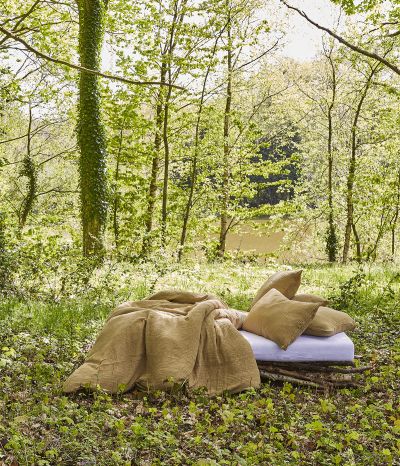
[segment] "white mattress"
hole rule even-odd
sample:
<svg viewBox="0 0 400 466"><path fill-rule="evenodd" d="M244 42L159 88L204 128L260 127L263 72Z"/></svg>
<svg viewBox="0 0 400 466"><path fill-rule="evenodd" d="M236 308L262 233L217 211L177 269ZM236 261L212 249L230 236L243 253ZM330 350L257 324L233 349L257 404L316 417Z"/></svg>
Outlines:
<svg viewBox="0 0 400 466"><path fill-rule="evenodd" d="M354 345L351 339L343 332L329 337L321 337L305 335L300 336L285 350L280 349L276 343L261 336L242 330L239 332L247 339L251 346L256 360L263 361L291 361L295 362L308 361L352 361L354 357Z"/></svg>

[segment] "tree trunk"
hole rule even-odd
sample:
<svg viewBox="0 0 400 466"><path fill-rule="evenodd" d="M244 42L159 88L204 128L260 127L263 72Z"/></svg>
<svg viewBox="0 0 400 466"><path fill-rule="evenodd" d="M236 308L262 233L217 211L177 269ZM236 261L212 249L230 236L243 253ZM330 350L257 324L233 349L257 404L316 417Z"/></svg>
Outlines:
<svg viewBox="0 0 400 466"><path fill-rule="evenodd" d="M114 195L113 210L113 222L114 240L116 249L118 250L119 244L119 224L118 220L119 200L118 184L119 180L120 162L122 148L123 132L123 126L120 130L118 150L116 160L116 165L114 181L115 183Z"/></svg>
<svg viewBox="0 0 400 466"><path fill-rule="evenodd" d="M11 272L7 247L6 220L4 212L0 211L0 293L2 294L6 292L7 285L9 284Z"/></svg>
<svg viewBox="0 0 400 466"><path fill-rule="evenodd" d="M337 253L337 239L336 230L334 222L333 201L333 150L332 146L333 142L333 116L332 114L336 98L336 72L331 54L328 57L331 66L332 74L332 95L331 102L328 108L328 211L328 228L326 242L326 249L329 262L335 262Z"/></svg>
<svg viewBox="0 0 400 466"><path fill-rule="evenodd" d="M220 223L220 229L218 249L217 252L219 257L224 257L226 246L226 238L228 230L229 187L230 177L229 161L230 147L229 143L230 131L231 108L232 102L232 82L233 60L233 56L231 36L231 26L230 17L229 15L227 25L228 44L227 49L227 79L226 98L224 116L224 125L223 134L224 138L223 147L223 164L222 187L222 197Z"/></svg>
<svg viewBox="0 0 400 466"><path fill-rule="evenodd" d="M200 140L200 125L204 102L207 82L211 67L208 66L203 82L202 89L197 116L195 130L194 152L190 176L190 186L189 195L186 203L180 239L180 245L178 253L178 262L180 262L182 257L185 244L190 213L193 206L193 199L197 178L197 165ZM212 53L212 57L214 57L219 37L215 43Z"/></svg>
<svg viewBox="0 0 400 466"><path fill-rule="evenodd" d="M98 255L103 251L103 235L106 222L107 210L106 150L105 134L101 117L100 100L100 93L98 76L81 71L79 83L78 132L78 143L80 150L80 156L79 165L81 214L83 234L83 252L85 256ZM79 14L79 50L81 66L96 70L100 68L101 51L103 39L103 23L107 4L105 0L78 0Z"/></svg>
<svg viewBox="0 0 400 466"><path fill-rule="evenodd" d="M361 251L361 247L360 238L354 222L352 224L352 229L355 240L356 252L356 259L358 263L361 263L362 254Z"/></svg>
<svg viewBox="0 0 400 466"><path fill-rule="evenodd" d="M164 162L163 190L162 193L162 208L161 231L161 245L164 249L166 242L168 208L167 210L168 198L169 172L170 150L168 133L170 101L172 92L172 88L170 85L168 88L164 106L163 127ZM168 82L172 85L172 60L176 45L180 27L182 25L186 12L187 0L182 0L181 5L176 0L174 4L174 13L169 33L169 39L165 51L167 62Z"/></svg>
<svg viewBox="0 0 400 466"><path fill-rule="evenodd" d="M354 179L355 175L356 161L356 152L352 145L352 150L347 180L346 205L346 222L344 239L343 254L343 263L347 263L350 245L351 233L353 222L354 215L353 194ZM355 134L355 130L351 132Z"/></svg>
<svg viewBox="0 0 400 466"><path fill-rule="evenodd" d="M193 199L197 176L197 164L199 148L200 134L200 127L201 115L203 107L204 100L206 79L205 78L203 85L202 93L196 121L195 134L194 152L190 176L190 184L189 195L186 204L184 214L182 227L180 241L180 245L178 253L178 262L180 262L182 257L187 234L187 230L190 214L191 209L193 205Z"/></svg>
<svg viewBox="0 0 400 466"><path fill-rule="evenodd" d="M164 175L163 180L162 203L161 238L161 243L164 248L166 242L168 190L169 178L169 165L170 153L168 135L169 113L169 106L172 90L169 86L165 100L163 99L164 93L164 89L160 88L159 97L159 102L156 113L156 122L157 130L155 144L155 155L153 159L151 183L149 189L149 201L145 227L146 227L146 232L142 247L142 256L147 254L150 244L150 235L152 227L154 207L157 188L157 176L159 168L159 152L162 140L164 147ZM183 0L180 5L178 1L174 1L174 12L171 24L168 33L168 38L162 53L161 82L166 82L167 72L169 84L172 84L172 73L171 64L174 51L177 44L177 31L182 24L186 11L187 0Z"/></svg>
<svg viewBox="0 0 400 466"><path fill-rule="evenodd" d="M390 210L386 206L382 206L382 210L380 219L380 223L377 234L374 244L368 247L366 260L370 260L375 261L377 256L377 253L380 242L384 236L386 231L388 230L388 224L391 229L392 225L393 218L390 220L389 218L391 214Z"/></svg>
<svg viewBox="0 0 400 466"><path fill-rule="evenodd" d="M169 170L170 152L168 135L169 113L169 105L172 89L172 87L169 87L167 93L166 99L164 107L163 126L163 134L164 156L164 175L163 180L162 203L162 210L161 233L161 244L164 248L166 243L167 225L167 220L168 212L167 208L168 198ZM169 81L171 84L171 72L169 69Z"/></svg>
<svg viewBox="0 0 400 466"><path fill-rule="evenodd" d="M147 207L147 211L145 217L145 232L143 240L141 253L142 257L146 256L151 248L151 234L153 226L154 211L157 193L157 181L159 169L161 145L162 145L163 113L163 86L160 86L158 93L157 99L155 121L154 152L153 155L150 181L147 200L148 200ZM167 70L165 61L163 61L161 66L160 75L160 82L165 84L166 78L166 72Z"/></svg>
<svg viewBox="0 0 400 466"><path fill-rule="evenodd" d="M397 184L397 194L395 207L395 211L392 219L391 226L391 250L392 260L394 260L395 252L395 236L396 228L399 216L400 204L400 169L398 173Z"/></svg>
<svg viewBox="0 0 400 466"><path fill-rule="evenodd" d="M26 152L25 156L23 160L23 164L21 172L21 176L24 176L28 178L28 184L27 182L28 191L22 203L19 218L19 227L20 231L24 228L29 214L33 206L34 201L36 197L37 187L37 179L36 170L32 156L31 151L32 129L32 109L29 103L29 115L27 135L27 141Z"/></svg>
<svg viewBox="0 0 400 466"><path fill-rule="evenodd" d="M351 154L347 179L346 206L346 222L344 238L343 255L342 259L344 264L347 262L349 253L352 229L354 232L354 213L353 192L356 168L357 146L358 148L357 137L358 123L362 108L364 102L371 84L373 77L378 69L378 65L375 65L368 76L366 83L357 106L352 125L351 134ZM359 237L357 243L360 243Z"/></svg>

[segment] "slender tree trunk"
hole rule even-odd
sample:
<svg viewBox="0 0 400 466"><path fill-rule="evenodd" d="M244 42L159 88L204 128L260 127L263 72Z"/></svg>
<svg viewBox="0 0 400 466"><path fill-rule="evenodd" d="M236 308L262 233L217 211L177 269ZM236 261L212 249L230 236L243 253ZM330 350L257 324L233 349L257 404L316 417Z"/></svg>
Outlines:
<svg viewBox="0 0 400 466"><path fill-rule="evenodd" d="M168 134L169 116L169 106L171 95L172 89L170 86L168 89L164 107L163 126L163 134L164 156L164 175L163 180L162 203L162 210L161 233L161 243L162 247L165 247L166 241L167 227L168 205L168 195L169 173L170 151ZM171 73L169 69L169 81L171 84Z"/></svg>
<svg viewBox="0 0 400 466"><path fill-rule="evenodd" d="M355 174L356 164L356 130L353 123L352 133L351 154L347 179L346 204L346 222L344 239L343 254L343 263L347 263L350 245L351 233L353 222L354 215L353 194L353 190Z"/></svg>
<svg viewBox="0 0 400 466"><path fill-rule="evenodd" d="M190 216L190 212L192 208L193 204L193 199L197 176L197 169L198 147L198 129L200 120L198 115L196 127L195 145L195 149L192 164L190 179L190 184L189 195L186 204L184 214L182 227L180 239L180 246L178 252L178 262L181 261L185 244L187 233L188 224Z"/></svg>
<svg viewBox="0 0 400 466"><path fill-rule="evenodd" d="M398 171L397 188L397 195L395 209L391 224L391 251L392 259L394 259L395 253L395 236L396 228L399 216L400 204L400 170Z"/></svg>
<svg viewBox="0 0 400 466"><path fill-rule="evenodd" d="M378 246L379 246L380 241L383 237L388 223L390 223L389 219L389 215L386 208L384 207L383 207L381 215L380 223L377 234L376 239L372 247L370 247L368 251L367 258L368 261L372 259L374 262L376 259Z"/></svg>
<svg viewBox="0 0 400 466"><path fill-rule="evenodd" d="M352 154L350 161L349 170L347 180L346 206L346 222L344 239L343 254L343 263L347 263L350 244L351 234L351 230L353 222L354 211L353 200L353 190L355 169L356 163L355 159L355 155Z"/></svg>
<svg viewBox="0 0 400 466"><path fill-rule="evenodd" d="M222 187L222 201L221 206L220 229L218 249L217 252L219 257L224 257L226 246L226 238L228 230L228 217L229 197L230 187L229 189L230 177L229 161L230 147L229 143L232 97L232 83L233 61L233 56L231 34L231 28L230 17L228 17L227 30L228 39L227 54L227 81L226 96L224 116L224 125L223 134L224 138L223 147L223 164Z"/></svg>
<svg viewBox="0 0 400 466"><path fill-rule="evenodd" d="M79 165L81 214L83 234L83 252L85 256L100 255L103 249L103 234L106 223L107 207L106 152L106 146L104 129L101 117L99 84L97 76L81 71L79 84L78 131L78 143L80 150L80 156ZM107 4L105 0L78 0L79 14L79 50L81 66L96 70L100 69L100 60L103 37L103 24Z"/></svg>
<svg viewBox="0 0 400 466"><path fill-rule="evenodd" d="M123 131L123 127L121 127L119 137L119 142L117 155L116 160L116 165L114 181L115 183L114 197L113 208L113 224L114 240L116 249L118 250L119 244L119 224L118 220L119 200L120 202L119 196L118 185L119 179L120 165L120 161L122 149Z"/></svg>
<svg viewBox="0 0 400 466"><path fill-rule="evenodd" d="M211 65L208 65L203 82L200 100L197 115L195 130L194 152L190 176L190 188L188 197L185 208L180 240L180 245L178 253L178 262L181 261L183 253L187 235L188 224L191 210L193 206L193 199L197 178L197 164L199 152L200 139L200 126L206 92L206 86L211 69ZM216 39L213 47L211 57L213 58L215 55L217 47L221 34Z"/></svg>
<svg viewBox="0 0 400 466"><path fill-rule="evenodd" d="M391 234L391 251L392 259L394 258L395 254L395 228L392 227Z"/></svg>
<svg viewBox="0 0 400 466"><path fill-rule="evenodd" d="M161 237L161 243L164 248L166 240L167 220L168 212L167 208L168 200L169 169L170 151L168 135L169 115L169 108L172 91L172 87L169 87L164 100L163 97L165 92L161 87L159 95L159 105L156 112L156 122L157 130L155 144L155 154L152 165L152 175L149 190L149 201L145 227L146 231L142 249L142 256L147 254L150 244L150 233L152 228L153 216L157 187L157 176L159 168L159 151L162 141L164 146L164 174L163 179L162 202ZM172 84L172 59L177 42L177 31L182 24L186 11L187 0L183 0L179 6L179 0L175 0L174 5L174 13L170 28L168 32L168 39L165 45L162 55L161 82L166 82L167 72L169 84Z"/></svg>
<svg viewBox="0 0 400 466"><path fill-rule="evenodd" d="M392 225L391 232L391 250L392 260L394 260L395 252L395 244L396 240L395 235L397 222L399 214L399 208L397 208L396 214L394 218L394 221Z"/></svg>
<svg viewBox="0 0 400 466"><path fill-rule="evenodd" d="M352 231L354 236L356 249L356 261L360 263L361 263L361 259L362 255L361 248L360 237L357 230L355 223L353 221L352 226Z"/></svg>
<svg viewBox="0 0 400 466"><path fill-rule="evenodd" d="M153 226L154 211L157 194L157 185L160 160L160 154L162 142L163 118L163 86L160 86L158 93L157 99L155 121L154 149L152 163L151 174L147 200L147 209L145 217L145 233L142 244L142 249L141 253L142 257L146 256L151 248L151 234ZM167 70L165 61L163 60L160 71L160 82L165 84Z"/></svg>
<svg viewBox="0 0 400 466"><path fill-rule="evenodd" d="M197 178L197 165L199 149L200 135L200 124L204 101L206 85L207 80L210 68L208 68L203 84L199 107L198 109L195 129L195 133L194 152L190 176L190 184L189 195L186 204L184 214L182 227L180 241L180 247L178 253L178 262L180 262L182 257L187 234L187 229L191 211L193 204L193 199Z"/></svg>
<svg viewBox="0 0 400 466"><path fill-rule="evenodd" d="M170 150L168 133L170 102L172 91L172 86L168 87L168 88L164 106L163 127L164 162L163 190L162 193L162 208L161 231L161 244L164 249L166 243L168 208L168 197L169 175ZM172 60L177 42L179 32L178 32L183 22L186 12L187 0L183 0L179 6L179 0L176 0L174 4L174 13L169 35L169 39L166 50L168 79L169 84L172 84Z"/></svg>
<svg viewBox="0 0 400 466"><path fill-rule="evenodd" d="M32 156L31 150L32 132L32 109L29 103L29 115L27 135L27 139L26 152L23 160L23 164L21 172L21 175L28 178L28 184L27 182L28 191L23 201L20 212L19 219L19 225L20 231L24 228L28 216L32 209L34 201L36 197L37 189L37 177L36 170Z"/></svg>
<svg viewBox="0 0 400 466"><path fill-rule="evenodd" d="M0 292L1 294L5 292L8 284L10 283L11 273L8 252L8 248L6 230L6 218L4 212L0 211Z"/></svg>
<svg viewBox="0 0 400 466"><path fill-rule="evenodd" d="M331 54L328 57L331 66L332 74L332 96L330 104L328 108L328 211L328 228L326 242L326 249L329 262L335 262L337 253L337 238L334 220L333 199L333 124L333 116L332 114L336 98L336 72Z"/></svg>
<svg viewBox="0 0 400 466"><path fill-rule="evenodd" d="M354 210L353 193L356 168L357 146L358 148L357 137L358 123L362 108L373 78L378 68L377 64L371 71L368 77L357 106L352 125L351 132L351 155L349 163L349 169L347 179L346 204L346 222L344 238L343 255L342 259L344 264L347 262L349 253L351 236L352 231L354 231ZM358 237L358 243L360 242Z"/></svg>

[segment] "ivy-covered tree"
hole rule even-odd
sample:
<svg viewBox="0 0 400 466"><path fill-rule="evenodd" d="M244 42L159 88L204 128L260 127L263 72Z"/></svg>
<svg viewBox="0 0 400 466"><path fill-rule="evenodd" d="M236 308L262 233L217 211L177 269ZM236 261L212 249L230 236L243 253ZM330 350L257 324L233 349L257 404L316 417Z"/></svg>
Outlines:
<svg viewBox="0 0 400 466"><path fill-rule="evenodd" d="M81 211L83 235L83 249L84 255L99 254L103 248L103 235L106 223L107 211L106 143L101 111L99 80L98 76L81 70L79 82L78 133L78 141L80 153L79 174ZM79 16L79 53L81 66L96 71L100 69L101 55L104 33L104 22L108 2L104 0L78 0Z"/></svg>

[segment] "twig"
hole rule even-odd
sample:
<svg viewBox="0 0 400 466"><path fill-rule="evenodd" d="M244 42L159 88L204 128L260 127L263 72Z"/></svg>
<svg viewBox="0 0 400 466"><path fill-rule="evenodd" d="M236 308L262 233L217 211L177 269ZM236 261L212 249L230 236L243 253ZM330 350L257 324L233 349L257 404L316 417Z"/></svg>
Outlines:
<svg viewBox="0 0 400 466"><path fill-rule="evenodd" d="M262 365L263 364L258 364L261 369L273 370L283 368L281 369L286 369L296 371L296 367L298 368L297 371L302 370L313 372L317 372L345 374L361 373L372 369L372 366L354 367L347 368L330 366L320 366L311 364L306 366L298 366L282 364L283 365L276 366L268 364Z"/></svg>
<svg viewBox="0 0 400 466"><path fill-rule="evenodd" d="M342 380L315 378L304 375L294 375L288 371L283 370L276 372L272 372L264 370L260 370L260 375L261 379L268 379L276 381L282 381L301 385L305 385L319 388L334 387L358 387L359 385L351 380Z"/></svg>
<svg viewBox="0 0 400 466"><path fill-rule="evenodd" d="M292 383L309 386L317 388L321 388L321 384L304 380L297 379L292 377L286 376L279 374L272 373L265 371L260 371L260 376L262 380L268 379L266 380L280 381Z"/></svg>

